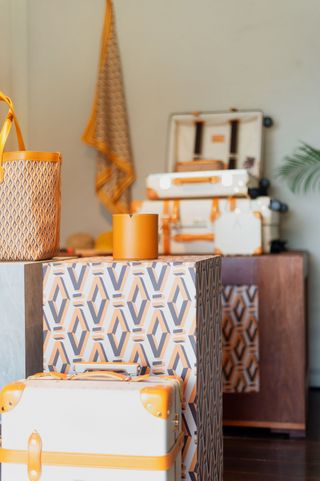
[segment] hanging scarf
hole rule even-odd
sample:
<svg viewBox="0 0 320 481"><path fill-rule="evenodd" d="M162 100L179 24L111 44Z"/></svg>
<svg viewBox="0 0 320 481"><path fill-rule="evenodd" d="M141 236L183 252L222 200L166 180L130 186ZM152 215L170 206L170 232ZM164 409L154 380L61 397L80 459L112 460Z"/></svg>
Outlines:
<svg viewBox="0 0 320 481"><path fill-rule="evenodd" d="M134 168L132 160L128 121L124 91L121 66L112 1L107 0L105 20L102 39L99 69L96 92L92 113L87 127L82 138L84 142L96 149L98 153L97 158L96 190L98 198L105 207L113 213L122 213L129 212L130 204L130 187L135 179Z"/></svg>

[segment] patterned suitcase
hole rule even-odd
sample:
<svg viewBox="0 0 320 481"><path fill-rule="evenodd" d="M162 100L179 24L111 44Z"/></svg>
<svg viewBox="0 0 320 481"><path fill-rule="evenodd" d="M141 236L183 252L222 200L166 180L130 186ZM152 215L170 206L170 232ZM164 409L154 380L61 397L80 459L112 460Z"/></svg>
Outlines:
<svg viewBox="0 0 320 481"><path fill-rule="evenodd" d="M107 481L181 481L181 451L183 443L181 420L181 383L177 378L156 376L134 376L117 372L100 371L107 367L93 365L89 371L70 376L56 374L35 376L12 384L3 389L0 398L0 407L2 414L2 447L0 451L0 460L2 464L1 481Z"/></svg>
<svg viewBox="0 0 320 481"><path fill-rule="evenodd" d="M223 170L194 172L151 174L146 178L147 195L150 200L165 199L210 198L215 197L228 197L232 196L245 197L249 194L247 189L258 186L258 180L249 174L247 170Z"/></svg>
<svg viewBox="0 0 320 481"><path fill-rule="evenodd" d="M238 111L203 113L197 113L175 114L171 116L169 131L168 166L167 171L172 172L185 170L190 163L192 171L195 165L199 165L199 170L203 170L202 165L206 166L215 161L217 165L223 165L225 169L248 169L251 175L258 178L262 177L262 143L264 118L262 111Z"/></svg>
<svg viewBox="0 0 320 481"><path fill-rule="evenodd" d="M139 213L156 213L160 215L159 230L159 252L167 254L205 254L217 252L222 252L226 254L256 254L261 253L261 239L262 241L262 251L266 253L270 252L271 241L279 238L280 213L270 209L271 201L270 197L260 197L253 200L249 199L235 198L226 199L220 198L209 199L148 201L133 201L131 211ZM230 222L234 225L233 232L230 232ZM261 217L262 225L261 233L261 223L258 218Z"/></svg>

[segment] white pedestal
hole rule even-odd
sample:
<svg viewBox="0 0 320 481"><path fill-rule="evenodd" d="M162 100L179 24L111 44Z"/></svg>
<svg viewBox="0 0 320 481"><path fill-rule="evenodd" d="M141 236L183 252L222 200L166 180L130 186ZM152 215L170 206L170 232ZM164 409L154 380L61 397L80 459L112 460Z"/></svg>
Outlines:
<svg viewBox="0 0 320 481"><path fill-rule="evenodd" d="M42 371L42 358L43 354L42 339L42 262L29 263L19 262L17 263L0 263L0 389L7 384L15 380L24 378L36 372Z"/></svg>

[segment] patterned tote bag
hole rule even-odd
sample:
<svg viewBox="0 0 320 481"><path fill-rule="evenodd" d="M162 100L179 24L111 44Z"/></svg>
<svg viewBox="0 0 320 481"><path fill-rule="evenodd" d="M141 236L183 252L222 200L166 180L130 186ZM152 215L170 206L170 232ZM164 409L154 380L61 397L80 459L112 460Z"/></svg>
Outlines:
<svg viewBox="0 0 320 481"><path fill-rule="evenodd" d="M8 105L8 113L0 132L0 261L30 261L46 259L53 257L59 247L60 219L60 183L61 157L59 153L51 152L38 152L26 150L21 131L15 112L13 103L9 97L0 92L0 100ZM14 152L5 152L5 148L13 123L15 126L19 150Z"/></svg>

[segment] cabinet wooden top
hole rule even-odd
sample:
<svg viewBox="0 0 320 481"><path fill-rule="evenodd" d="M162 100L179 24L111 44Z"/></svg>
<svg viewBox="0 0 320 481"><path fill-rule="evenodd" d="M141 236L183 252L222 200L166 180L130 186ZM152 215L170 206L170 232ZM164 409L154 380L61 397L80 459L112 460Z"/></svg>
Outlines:
<svg viewBox="0 0 320 481"><path fill-rule="evenodd" d="M285 275L296 275L300 277L306 278L308 273L308 253L305 251L290 251L277 254L269 254L258 256L226 256L222 257L222 280L223 284L231 283L234 284L248 284L257 282L257 278L265 277L267 274L272 280L272 272L281 272Z"/></svg>

